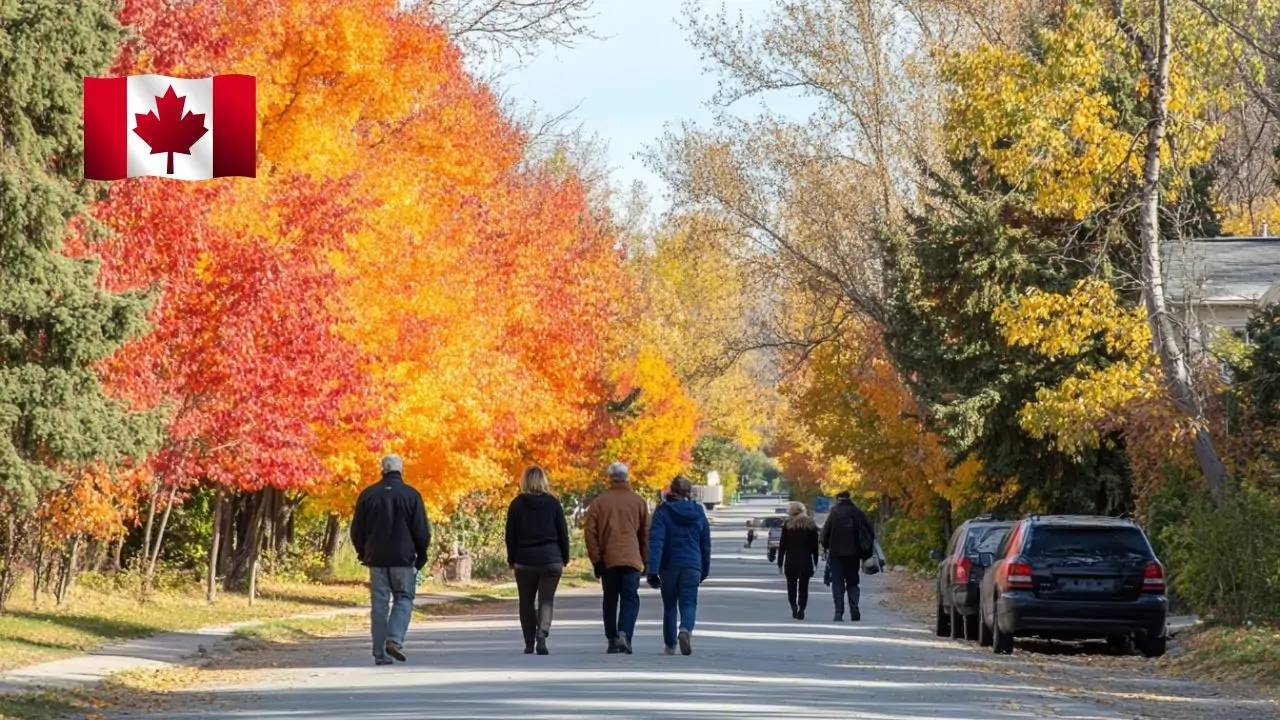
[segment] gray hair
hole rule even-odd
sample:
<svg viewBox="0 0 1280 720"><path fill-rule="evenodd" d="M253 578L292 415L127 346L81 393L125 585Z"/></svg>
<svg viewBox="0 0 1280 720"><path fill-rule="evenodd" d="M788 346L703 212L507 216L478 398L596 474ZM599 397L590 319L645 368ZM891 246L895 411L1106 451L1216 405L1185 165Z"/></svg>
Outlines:
<svg viewBox="0 0 1280 720"><path fill-rule="evenodd" d="M403 473L403 462L399 455L392 454L384 457L381 462L381 470L383 474L395 472L399 473Z"/></svg>
<svg viewBox="0 0 1280 720"><path fill-rule="evenodd" d="M627 466L621 462L614 462L608 467L607 474L612 482L619 483L626 482L629 478L629 470Z"/></svg>

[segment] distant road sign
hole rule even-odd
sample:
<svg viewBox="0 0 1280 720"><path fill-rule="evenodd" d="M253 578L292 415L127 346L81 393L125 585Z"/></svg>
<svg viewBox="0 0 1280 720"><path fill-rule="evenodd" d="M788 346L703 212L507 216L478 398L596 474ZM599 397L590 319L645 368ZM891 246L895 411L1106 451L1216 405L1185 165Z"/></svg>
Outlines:
<svg viewBox="0 0 1280 720"><path fill-rule="evenodd" d="M820 496L814 500L813 509L814 514L828 513L832 504L831 498L823 496Z"/></svg>

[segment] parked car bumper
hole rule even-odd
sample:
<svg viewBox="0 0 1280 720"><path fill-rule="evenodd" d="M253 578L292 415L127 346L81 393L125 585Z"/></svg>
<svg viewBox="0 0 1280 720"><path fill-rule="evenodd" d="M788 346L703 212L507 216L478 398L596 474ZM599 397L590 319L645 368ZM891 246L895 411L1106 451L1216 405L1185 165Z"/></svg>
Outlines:
<svg viewBox="0 0 1280 720"><path fill-rule="evenodd" d="M1098 602L1049 600L1038 598L1030 590L1004 593L998 600L996 609L997 621L1002 632L1013 634L1033 634L1040 633L1083 637L1098 637L1136 632L1155 632L1163 634L1166 626L1168 607L1166 596L1147 593L1130 602Z"/></svg>

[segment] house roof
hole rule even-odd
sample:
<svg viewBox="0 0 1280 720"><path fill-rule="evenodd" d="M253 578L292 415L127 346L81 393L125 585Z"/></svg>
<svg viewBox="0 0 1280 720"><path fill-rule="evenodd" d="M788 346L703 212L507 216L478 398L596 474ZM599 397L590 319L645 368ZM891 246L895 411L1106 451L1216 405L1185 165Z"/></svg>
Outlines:
<svg viewBox="0 0 1280 720"><path fill-rule="evenodd" d="M1166 293L1172 301L1183 301L1190 296L1202 302L1254 304L1265 295L1280 278L1280 237L1230 237L1166 243L1163 247Z"/></svg>

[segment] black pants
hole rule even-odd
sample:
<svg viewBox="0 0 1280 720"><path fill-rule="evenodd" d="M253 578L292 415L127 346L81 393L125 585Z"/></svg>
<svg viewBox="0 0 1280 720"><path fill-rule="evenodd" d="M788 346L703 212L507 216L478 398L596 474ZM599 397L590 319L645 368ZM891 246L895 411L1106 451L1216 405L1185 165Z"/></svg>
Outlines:
<svg viewBox="0 0 1280 720"><path fill-rule="evenodd" d="M809 586L811 575L797 575L787 572L785 575L787 586L788 599L793 610L805 610L807 606Z"/></svg>
<svg viewBox="0 0 1280 720"><path fill-rule="evenodd" d="M860 560L855 557L829 557L827 561L831 564L832 572L832 593L836 613L843 615L845 608L845 595L847 595L851 612L858 613L860 596L859 579Z"/></svg>
<svg viewBox="0 0 1280 720"><path fill-rule="evenodd" d="M533 566L518 565L514 568L519 600L519 614L525 644L534 644L537 634L548 635L551 626L555 593L562 576L564 566L560 563Z"/></svg>

